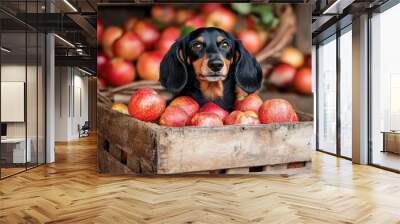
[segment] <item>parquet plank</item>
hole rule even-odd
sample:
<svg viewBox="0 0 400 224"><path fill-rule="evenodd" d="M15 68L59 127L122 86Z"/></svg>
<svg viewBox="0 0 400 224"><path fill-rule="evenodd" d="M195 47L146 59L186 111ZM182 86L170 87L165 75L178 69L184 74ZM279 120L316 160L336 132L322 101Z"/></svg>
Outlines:
<svg viewBox="0 0 400 224"><path fill-rule="evenodd" d="M57 162L37 168L10 178L0 181L0 223L155 223L317 223L400 223L400 175L367 166L354 165L349 161L316 152L313 157L312 172L288 177L276 176L203 176L195 175L182 177L176 176L150 177L114 176L96 173L96 137L91 137L66 144L57 144L56 153Z"/></svg>

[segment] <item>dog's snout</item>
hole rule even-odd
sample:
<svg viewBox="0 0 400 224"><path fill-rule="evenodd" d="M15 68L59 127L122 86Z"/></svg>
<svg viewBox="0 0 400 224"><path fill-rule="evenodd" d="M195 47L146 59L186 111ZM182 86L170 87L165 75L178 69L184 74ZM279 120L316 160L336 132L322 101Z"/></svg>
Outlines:
<svg viewBox="0 0 400 224"><path fill-rule="evenodd" d="M215 60L211 60L208 62L208 66L213 72L217 72L219 71L223 68L224 64L222 60L218 59L213 59Z"/></svg>

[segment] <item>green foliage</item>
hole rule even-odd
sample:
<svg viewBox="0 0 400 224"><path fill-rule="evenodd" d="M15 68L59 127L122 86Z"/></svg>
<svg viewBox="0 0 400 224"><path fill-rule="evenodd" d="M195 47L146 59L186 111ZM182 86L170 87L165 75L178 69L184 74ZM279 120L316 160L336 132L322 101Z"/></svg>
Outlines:
<svg viewBox="0 0 400 224"><path fill-rule="evenodd" d="M156 19L153 19L153 23L158 29L162 29L166 28L167 25L164 23Z"/></svg>
<svg viewBox="0 0 400 224"><path fill-rule="evenodd" d="M240 3L232 3L231 6L234 11L241 15L248 16L246 15L251 15L255 17L256 24L256 28L259 29L272 29L276 28L279 23L279 19L274 15L273 9L271 4L262 4Z"/></svg>
<svg viewBox="0 0 400 224"><path fill-rule="evenodd" d="M180 36L183 37L185 36L194 30L195 29L191 26L184 26L181 28L181 32Z"/></svg>
<svg viewBox="0 0 400 224"><path fill-rule="evenodd" d="M233 10L242 15L247 15L251 12L252 8L251 3L232 3L231 5Z"/></svg>

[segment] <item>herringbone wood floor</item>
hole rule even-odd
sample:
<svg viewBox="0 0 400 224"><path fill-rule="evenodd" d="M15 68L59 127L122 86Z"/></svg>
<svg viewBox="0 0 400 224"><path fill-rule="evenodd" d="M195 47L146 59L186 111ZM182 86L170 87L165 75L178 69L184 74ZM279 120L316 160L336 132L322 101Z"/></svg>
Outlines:
<svg viewBox="0 0 400 224"><path fill-rule="evenodd" d="M212 177L202 176L180 177L136 177L100 175L96 173L95 159L96 155L95 137L91 137L80 141L57 145L57 163L43 166L19 175L0 181L0 223L153 223L275 223L368 223L375 224L400 223L400 175L366 166L353 165L348 161L320 153L315 153L312 172L288 177L272 176Z"/></svg>

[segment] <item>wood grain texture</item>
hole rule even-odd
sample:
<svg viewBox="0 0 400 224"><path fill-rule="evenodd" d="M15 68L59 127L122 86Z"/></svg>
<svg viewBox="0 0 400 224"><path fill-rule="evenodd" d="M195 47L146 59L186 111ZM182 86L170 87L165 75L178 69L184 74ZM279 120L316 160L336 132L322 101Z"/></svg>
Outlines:
<svg viewBox="0 0 400 224"><path fill-rule="evenodd" d="M98 156L99 172L105 173L110 172L114 174L176 174L245 167L251 167L311 161L311 141L313 130L313 123L308 116L300 113L299 116L302 122L289 124L253 125L238 125L215 127L194 127L172 128L163 127L153 123L144 122L111 110L104 105L99 103L98 111L99 141ZM121 168L122 154L126 153L127 159L125 165L128 169Z"/></svg>
<svg viewBox="0 0 400 224"><path fill-rule="evenodd" d="M306 224L319 223L360 223L383 224L400 223L400 175L368 166L354 165L349 161L318 152L313 153L312 172L288 177L276 176L231 176L217 177L189 175L182 177L140 177L103 175L96 172L96 139L92 137L67 144L57 144L56 149L56 163L40 167L7 179L0 181L0 223L168 223L178 224L183 223L290 223L302 223Z"/></svg>
<svg viewBox="0 0 400 224"><path fill-rule="evenodd" d="M175 173L199 171L245 167L259 166L279 164L283 164L300 161L310 161L312 148L311 146L312 128L312 122L298 124L284 125L236 126L212 128L193 128L183 129L181 133L176 133L174 129L170 129L169 136L162 136L158 145L158 173Z"/></svg>

